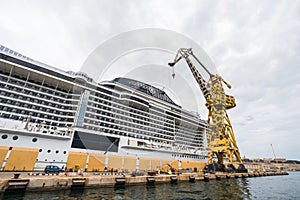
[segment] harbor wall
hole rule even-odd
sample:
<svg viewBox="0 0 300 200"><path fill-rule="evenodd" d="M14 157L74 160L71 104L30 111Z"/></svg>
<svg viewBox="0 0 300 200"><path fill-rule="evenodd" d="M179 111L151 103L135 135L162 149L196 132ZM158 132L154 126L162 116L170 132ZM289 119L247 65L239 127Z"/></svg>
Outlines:
<svg viewBox="0 0 300 200"><path fill-rule="evenodd" d="M171 183L182 182L187 181L191 182L216 180L241 178L266 176L283 175L289 175L285 172L276 172L254 173L222 173L210 174L194 173L172 174L168 175L164 174L136 176L126 173L110 173L112 172L100 173L96 172L92 173L82 173L70 172L61 173L58 175L52 175L41 173L29 173L15 174L11 172L2 172L0 175L0 192L13 192L19 190L33 191L50 190L70 189L74 187L97 187L114 186L137 185L148 184Z"/></svg>

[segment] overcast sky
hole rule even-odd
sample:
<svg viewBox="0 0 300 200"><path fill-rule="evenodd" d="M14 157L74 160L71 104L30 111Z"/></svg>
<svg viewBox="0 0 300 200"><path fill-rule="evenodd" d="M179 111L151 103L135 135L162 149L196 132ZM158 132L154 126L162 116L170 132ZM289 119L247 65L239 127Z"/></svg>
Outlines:
<svg viewBox="0 0 300 200"><path fill-rule="evenodd" d="M0 44L47 64L66 70L78 71L87 57L95 48L108 39L123 32L141 28L160 28L175 31L189 37L198 43L207 53L214 62L218 71L233 87L230 93L236 97L237 107L229 111L230 116L242 156L268 158L274 157L270 146L272 142L278 157L300 160L300 110L298 105L300 101L300 1L273 1L198 1L159 0L155 1L138 0L58 1L14 1L0 0Z"/></svg>

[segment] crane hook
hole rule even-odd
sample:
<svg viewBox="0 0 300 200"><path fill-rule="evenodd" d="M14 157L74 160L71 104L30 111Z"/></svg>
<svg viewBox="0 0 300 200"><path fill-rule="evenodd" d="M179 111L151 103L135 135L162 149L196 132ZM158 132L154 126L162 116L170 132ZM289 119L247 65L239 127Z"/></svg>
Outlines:
<svg viewBox="0 0 300 200"><path fill-rule="evenodd" d="M173 67L172 69L172 76L174 80L175 78L175 72Z"/></svg>

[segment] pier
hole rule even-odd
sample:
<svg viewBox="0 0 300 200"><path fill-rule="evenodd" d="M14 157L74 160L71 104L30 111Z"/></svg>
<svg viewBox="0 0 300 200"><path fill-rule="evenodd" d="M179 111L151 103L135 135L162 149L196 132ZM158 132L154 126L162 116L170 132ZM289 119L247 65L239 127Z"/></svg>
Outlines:
<svg viewBox="0 0 300 200"><path fill-rule="evenodd" d="M209 181L214 180L244 178L267 176L284 175L288 175L288 172L274 172L252 173L225 173L205 174L193 173L171 174L161 174L153 175L133 176L130 174L111 172L79 173L73 172L56 174L34 173L26 173L4 172L0 174L0 192L6 192L20 190L32 191L70 189L74 187L104 187L146 184L173 183L187 181L185 182Z"/></svg>

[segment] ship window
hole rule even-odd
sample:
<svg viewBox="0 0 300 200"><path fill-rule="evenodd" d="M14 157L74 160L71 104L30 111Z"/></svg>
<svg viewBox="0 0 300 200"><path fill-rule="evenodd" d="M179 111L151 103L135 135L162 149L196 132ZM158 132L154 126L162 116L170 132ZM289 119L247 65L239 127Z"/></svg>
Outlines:
<svg viewBox="0 0 300 200"><path fill-rule="evenodd" d="M7 139L8 137L8 135L2 135L1 139L2 138L3 139Z"/></svg>
<svg viewBox="0 0 300 200"><path fill-rule="evenodd" d="M13 136L13 140L17 140L18 138L18 136Z"/></svg>
<svg viewBox="0 0 300 200"><path fill-rule="evenodd" d="M42 149L39 149L39 152L42 152Z"/></svg>
<svg viewBox="0 0 300 200"><path fill-rule="evenodd" d="M60 153L59 152L59 150L56 150L56 154Z"/></svg>
<svg viewBox="0 0 300 200"><path fill-rule="evenodd" d="M66 151L63 151L63 154L66 154Z"/></svg>
<svg viewBox="0 0 300 200"><path fill-rule="evenodd" d="M49 153L52 151L50 150L46 151Z"/></svg>
<svg viewBox="0 0 300 200"><path fill-rule="evenodd" d="M37 138L33 138L32 141L33 142L37 142Z"/></svg>

